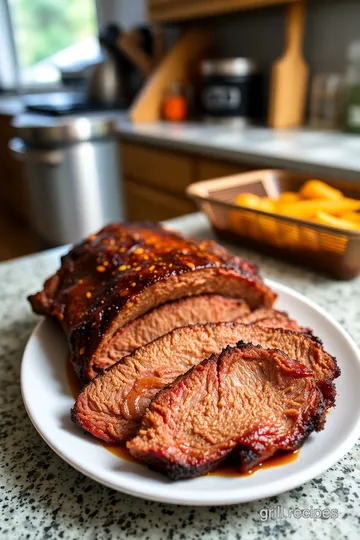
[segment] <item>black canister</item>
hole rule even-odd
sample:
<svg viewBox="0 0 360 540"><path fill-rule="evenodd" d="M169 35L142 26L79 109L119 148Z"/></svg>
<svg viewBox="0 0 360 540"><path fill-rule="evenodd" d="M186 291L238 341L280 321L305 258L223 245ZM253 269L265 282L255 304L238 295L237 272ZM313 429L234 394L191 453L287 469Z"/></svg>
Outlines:
<svg viewBox="0 0 360 540"><path fill-rule="evenodd" d="M261 119L262 113L262 78L259 72L257 65L253 60L246 58L234 58L232 59L226 59L204 60L201 65L201 70L203 79L202 102L203 111L205 118L210 120L238 122L245 124Z"/></svg>

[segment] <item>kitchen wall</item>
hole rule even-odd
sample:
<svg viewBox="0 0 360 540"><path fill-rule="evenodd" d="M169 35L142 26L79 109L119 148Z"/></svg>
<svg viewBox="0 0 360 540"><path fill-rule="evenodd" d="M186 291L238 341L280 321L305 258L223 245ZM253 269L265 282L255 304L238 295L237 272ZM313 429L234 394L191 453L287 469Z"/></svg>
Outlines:
<svg viewBox="0 0 360 540"><path fill-rule="evenodd" d="M116 22L125 28L129 28L135 25L142 24L146 21L147 16L146 7L146 0L96 0L97 5L98 17L100 26L109 22Z"/></svg>
<svg viewBox="0 0 360 540"><path fill-rule="evenodd" d="M326 71L343 72L346 59L346 49L353 40L360 40L360 2L356 0L337 0L339 1L315 3L308 6L305 41L305 56L313 72ZM218 52L223 56L231 56L242 55L255 57L265 64L270 63L281 53L284 42L285 9L281 7L235 14L217 19L214 24Z"/></svg>
<svg viewBox="0 0 360 540"><path fill-rule="evenodd" d="M356 0L317 1L308 6L308 12L306 28L306 35L305 56L313 72L326 71L343 71L346 57L346 50L349 43L356 39L360 40L360 1ZM216 46L221 56L235 56L242 55L254 57L268 66L282 51L284 35L285 11L284 6L269 8L233 14L213 19L208 19L204 22L211 25L215 31ZM97 0L100 13L100 24L116 20L126 27L145 22L146 18L146 0Z"/></svg>
<svg viewBox="0 0 360 540"><path fill-rule="evenodd" d="M355 40L360 40L360 2L356 0L339 0L308 4L304 47L304 55L310 67L310 75L321 72L329 72L344 73L347 62L347 51L349 44ZM269 82L271 66L274 60L280 56L284 48L286 9L282 6L261 10L235 14L219 18L213 22L209 21L215 31L216 49L220 56L246 56L254 58L262 65L265 75L265 101L268 101Z"/></svg>

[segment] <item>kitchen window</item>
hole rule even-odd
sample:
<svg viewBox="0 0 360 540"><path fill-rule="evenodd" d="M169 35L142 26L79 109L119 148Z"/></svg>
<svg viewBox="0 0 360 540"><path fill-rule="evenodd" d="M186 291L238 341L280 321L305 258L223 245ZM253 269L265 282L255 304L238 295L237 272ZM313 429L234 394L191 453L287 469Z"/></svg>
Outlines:
<svg viewBox="0 0 360 540"><path fill-rule="evenodd" d="M98 28L95 0L0 0L0 47L3 51L3 58L0 52L0 86L9 89L16 86L25 87L56 84L60 81L62 68L94 61L100 57L100 50L97 38Z"/></svg>

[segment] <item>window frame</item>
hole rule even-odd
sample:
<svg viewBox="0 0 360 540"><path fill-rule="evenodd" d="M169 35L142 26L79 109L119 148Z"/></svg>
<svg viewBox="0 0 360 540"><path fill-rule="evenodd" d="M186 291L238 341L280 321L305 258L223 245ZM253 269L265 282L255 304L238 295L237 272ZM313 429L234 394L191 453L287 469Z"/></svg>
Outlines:
<svg viewBox="0 0 360 540"><path fill-rule="evenodd" d="M27 84L22 83L20 73L21 69L19 65L14 34L13 25L10 11L9 0L0 0L0 93L12 93L16 92L21 94L34 92L38 93L52 91L66 90L68 89L60 80L56 83L52 82L46 83L41 82L37 83ZM102 17L101 0L94 0L97 27L100 27Z"/></svg>
<svg viewBox="0 0 360 540"><path fill-rule="evenodd" d="M12 27L9 4L8 0L0 0L0 88L4 90L11 90L19 86L19 67L17 58L16 49Z"/></svg>

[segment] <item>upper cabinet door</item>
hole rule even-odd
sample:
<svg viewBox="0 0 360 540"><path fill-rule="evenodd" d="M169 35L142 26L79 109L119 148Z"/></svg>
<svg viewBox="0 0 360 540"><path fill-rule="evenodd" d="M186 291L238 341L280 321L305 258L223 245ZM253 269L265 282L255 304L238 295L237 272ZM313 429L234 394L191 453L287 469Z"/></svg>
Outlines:
<svg viewBox="0 0 360 540"><path fill-rule="evenodd" d="M148 7L149 17L151 22L165 22L185 20L203 17L207 17L237 11L262 7L289 3L302 0L148 0Z"/></svg>

